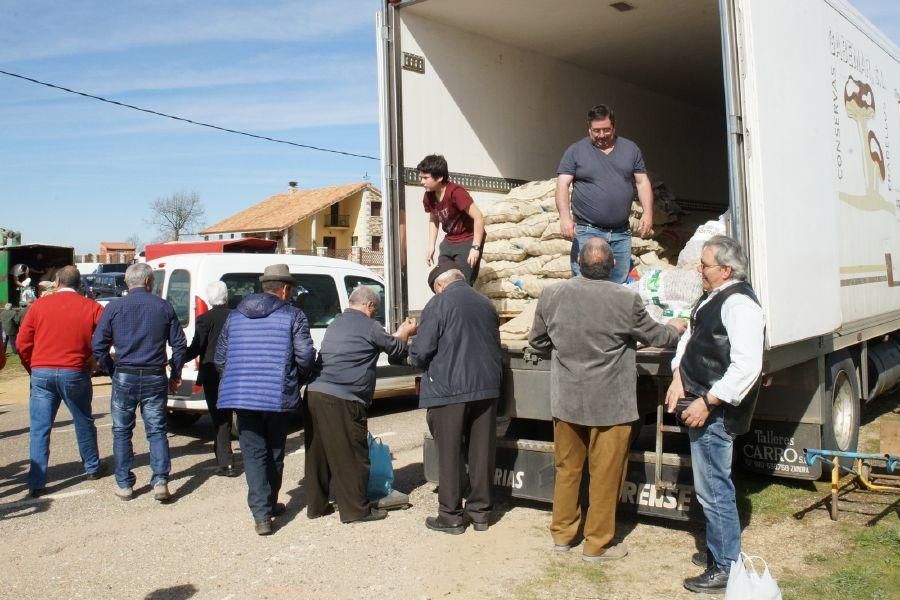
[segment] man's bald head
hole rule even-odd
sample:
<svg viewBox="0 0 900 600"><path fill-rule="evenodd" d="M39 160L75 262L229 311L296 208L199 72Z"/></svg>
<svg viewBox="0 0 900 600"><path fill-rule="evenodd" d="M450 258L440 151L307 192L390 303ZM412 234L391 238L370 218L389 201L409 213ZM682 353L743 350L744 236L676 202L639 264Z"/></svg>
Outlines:
<svg viewBox="0 0 900 600"><path fill-rule="evenodd" d="M608 279L615 265L615 261L613 252L608 242L599 237L595 237L588 240L582 247L579 256L579 263L581 275L588 279L603 280Z"/></svg>

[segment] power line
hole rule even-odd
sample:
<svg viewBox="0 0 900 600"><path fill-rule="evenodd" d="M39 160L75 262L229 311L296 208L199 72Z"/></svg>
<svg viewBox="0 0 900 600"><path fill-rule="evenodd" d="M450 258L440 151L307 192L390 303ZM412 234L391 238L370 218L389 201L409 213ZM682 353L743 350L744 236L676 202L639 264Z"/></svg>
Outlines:
<svg viewBox="0 0 900 600"><path fill-rule="evenodd" d="M253 138L312 150L359 158L374 160L380 160L377 157L308 145L232 129L152 110L64 87L8 71L0 70L0 74L34 83L40 85L73 94L107 103L126 108L186 123Z"/></svg>

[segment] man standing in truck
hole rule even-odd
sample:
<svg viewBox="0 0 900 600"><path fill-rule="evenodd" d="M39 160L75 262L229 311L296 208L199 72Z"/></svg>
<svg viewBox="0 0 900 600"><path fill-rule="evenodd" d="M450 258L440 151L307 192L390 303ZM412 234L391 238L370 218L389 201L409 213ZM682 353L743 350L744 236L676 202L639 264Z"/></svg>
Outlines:
<svg viewBox="0 0 900 600"><path fill-rule="evenodd" d="M637 399L636 342L657 347L674 347L685 328L684 321L673 319L664 326L650 318L638 293L608 280L615 264L612 248L604 239L594 238L586 240L579 257L581 275L545 289L539 301L528 344L536 349L553 350L551 366L551 412L553 419L556 474L554 489L551 534L557 551L566 552L575 544L581 520L580 488L585 460L590 474L589 504L583 530L584 542L581 558L588 563L622 558L628 554L623 543L614 543L617 506L623 483L634 422L638 420Z"/></svg>
<svg viewBox="0 0 900 600"><path fill-rule="evenodd" d="M667 393L668 412L678 412L680 421L690 428L689 433L695 494L702 506L706 524L706 552L697 552L692 559L695 565L707 567L703 574L684 580L685 589L699 593L722 593L727 586L731 564L739 559L741 529L731 472L734 438L749 430L756 402L762 365L765 325L763 311L748 281L748 260L737 242L725 236L714 236L704 244L699 267L705 292L693 310L690 331L681 339L672 363L673 380Z"/></svg>
<svg viewBox="0 0 900 600"><path fill-rule="evenodd" d="M449 181L448 165L444 157L439 155L428 155L418 165L419 179L426 191L423 198L424 209L429 215L429 240L426 252L426 264L432 267L439 225L444 229L445 236L441 243L438 262L453 261L463 273L468 283L472 285L478 275L485 233L483 215L466 190L461 186Z"/></svg>
<svg viewBox="0 0 900 600"><path fill-rule="evenodd" d="M560 219L560 229L565 238L573 241L571 252L572 272L576 277L579 273L578 258L582 247L589 238L600 237L609 243L615 255L615 266L609 278L614 283L625 283L631 267L631 232L629 222L634 186L643 210L639 228L640 237L647 237L652 229L653 203L653 192L640 149L634 142L616 134L615 115L611 108L601 104L591 108L588 113L588 136L572 144L565 152L559 165L555 197ZM572 185L571 199L568 191Z"/></svg>

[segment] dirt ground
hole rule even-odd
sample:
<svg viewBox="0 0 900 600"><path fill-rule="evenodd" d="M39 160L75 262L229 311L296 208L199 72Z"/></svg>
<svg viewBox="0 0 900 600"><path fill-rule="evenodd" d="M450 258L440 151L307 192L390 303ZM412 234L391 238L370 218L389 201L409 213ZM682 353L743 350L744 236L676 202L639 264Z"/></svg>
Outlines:
<svg viewBox="0 0 900 600"><path fill-rule="evenodd" d="M27 377L0 379L0 565L0 598L168 598L172 599L313 598L696 598L681 587L681 579L699 572L689 561L701 535L698 526L650 518L622 518L619 528L631 553L625 559L601 566L584 564L577 548L566 554L554 553L548 531L548 505L517 502L498 506L499 521L487 531L450 536L426 530L423 520L438 511L434 485L425 482L421 462L424 415L411 400L382 401L372 412L369 427L390 445L395 457L395 488L410 494L411 509L392 512L386 521L343 526L336 516L307 520L303 482L303 428L290 433L282 498L289 506L272 537L257 537L246 503L245 480L216 477L207 417L191 428L170 432L173 501L162 505L153 500L149 490L148 452L140 421L135 431L137 498L125 503L114 496L112 476L94 482L82 476L70 415L62 408L53 432L47 497L27 498L28 438ZM776 511L751 513L743 538L745 551L765 557L777 579L804 574L806 554L839 552L847 523L871 517L850 514L842 523L833 523L824 508L813 509L800 520L787 513L809 507L823 494L808 484ZM108 381L96 381L94 405L101 453L111 465L112 447ZM865 426L869 437L883 418L895 418L896 396Z"/></svg>

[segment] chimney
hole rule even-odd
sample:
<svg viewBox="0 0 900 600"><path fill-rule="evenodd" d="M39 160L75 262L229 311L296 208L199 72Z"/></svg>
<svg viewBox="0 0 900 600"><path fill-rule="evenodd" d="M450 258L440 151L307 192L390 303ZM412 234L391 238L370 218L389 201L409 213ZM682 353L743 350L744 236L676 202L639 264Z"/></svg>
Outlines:
<svg viewBox="0 0 900 600"><path fill-rule="evenodd" d="M298 185L297 181L289 181L288 183L289 189L289 193L292 194L298 191L297 185Z"/></svg>

